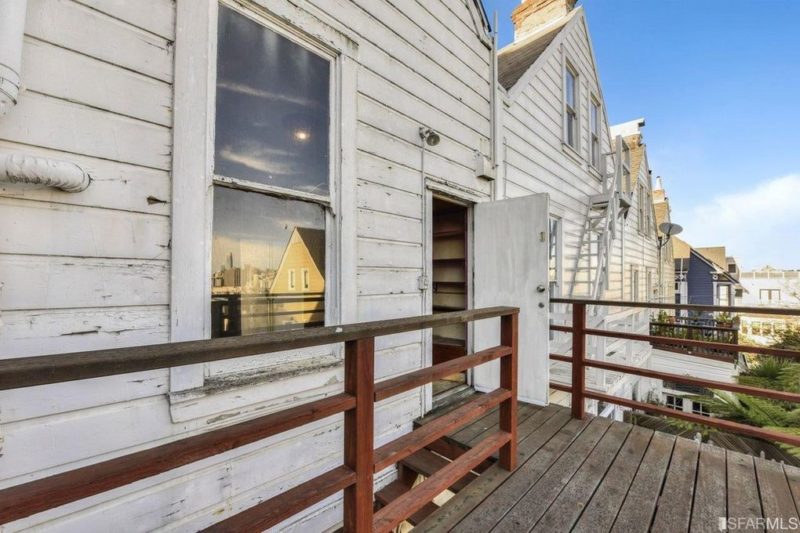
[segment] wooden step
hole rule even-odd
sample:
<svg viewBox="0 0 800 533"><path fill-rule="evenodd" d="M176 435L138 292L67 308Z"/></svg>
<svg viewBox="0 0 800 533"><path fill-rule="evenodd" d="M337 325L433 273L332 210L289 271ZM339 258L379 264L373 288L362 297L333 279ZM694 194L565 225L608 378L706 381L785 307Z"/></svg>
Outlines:
<svg viewBox="0 0 800 533"><path fill-rule="evenodd" d="M404 468L408 468L415 472L424 476L429 477L442 468L450 463L451 461L426 449L422 449L400 461ZM449 488L452 492L458 492L466 487L471 482L477 478L476 473L470 472Z"/></svg>
<svg viewBox="0 0 800 533"><path fill-rule="evenodd" d="M409 486L399 480L395 480L379 491L375 493L375 499L381 506L385 506L402 495L410 490ZM413 525L416 525L438 509L438 506L432 502L428 502L424 507L413 514L406 520Z"/></svg>

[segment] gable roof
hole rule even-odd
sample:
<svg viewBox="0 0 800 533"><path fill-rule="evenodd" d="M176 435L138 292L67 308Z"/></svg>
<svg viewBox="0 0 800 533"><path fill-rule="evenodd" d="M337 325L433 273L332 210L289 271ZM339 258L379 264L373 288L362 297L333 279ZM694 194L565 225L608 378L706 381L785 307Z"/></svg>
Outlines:
<svg viewBox="0 0 800 533"><path fill-rule="evenodd" d="M666 222L670 222L670 214L669 203L666 201L662 201L660 202L654 202L654 207L656 222L656 227L658 236L666 236L660 229L661 224Z"/></svg>
<svg viewBox="0 0 800 533"><path fill-rule="evenodd" d="M571 17L566 15L554 25L549 26L538 32L518 42L513 43L498 52L498 82L507 90L511 89L544 52L564 27Z"/></svg>
<svg viewBox="0 0 800 533"><path fill-rule="evenodd" d="M686 242L681 239L677 237L673 236L672 238L673 246L673 255L674 259L688 259L690 256L691 248Z"/></svg>
<svg viewBox="0 0 800 533"><path fill-rule="evenodd" d="M713 263L721 269L726 270L727 261L726 258L726 250L724 246L720 246L716 247L703 247L695 248L695 250L705 258Z"/></svg>
<svg viewBox="0 0 800 533"><path fill-rule="evenodd" d="M301 227L296 227L295 230L303 241L318 271L324 276L325 274L324 254L325 250L325 234L324 230Z"/></svg>

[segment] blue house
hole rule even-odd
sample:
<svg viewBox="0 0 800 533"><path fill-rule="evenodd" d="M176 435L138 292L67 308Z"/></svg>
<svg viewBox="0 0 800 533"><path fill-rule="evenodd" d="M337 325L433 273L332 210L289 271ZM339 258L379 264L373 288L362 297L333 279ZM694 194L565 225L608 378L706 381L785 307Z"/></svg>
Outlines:
<svg viewBox="0 0 800 533"><path fill-rule="evenodd" d="M673 254L675 262L675 302L705 305L734 306L737 292L742 290L737 277L739 269L734 259L726 255L724 247L694 248L678 238L673 238Z"/></svg>

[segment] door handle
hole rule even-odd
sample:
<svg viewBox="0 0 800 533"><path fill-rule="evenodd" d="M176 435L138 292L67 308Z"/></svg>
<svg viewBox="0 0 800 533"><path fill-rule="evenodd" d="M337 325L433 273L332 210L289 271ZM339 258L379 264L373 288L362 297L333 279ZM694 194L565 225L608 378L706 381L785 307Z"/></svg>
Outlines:
<svg viewBox="0 0 800 533"><path fill-rule="evenodd" d="M546 292L546 287L543 285L541 284L537 286L536 290L538 293L542 293Z"/></svg>

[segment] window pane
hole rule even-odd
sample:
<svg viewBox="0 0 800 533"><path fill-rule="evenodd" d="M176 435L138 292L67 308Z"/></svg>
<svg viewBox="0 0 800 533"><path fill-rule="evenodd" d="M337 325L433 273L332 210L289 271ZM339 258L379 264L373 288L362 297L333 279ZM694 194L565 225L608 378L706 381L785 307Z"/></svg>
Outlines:
<svg viewBox="0 0 800 533"><path fill-rule="evenodd" d="M216 186L214 192L212 263L212 337L235 336L286 329L296 329L324 325L325 257L325 214L323 208L315 204ZM303 271L302 283L297 279Z"/></svg>
<svg viewBox="0 0 800 533"><path fill-rule="evenodd" d="M330 62L273 31L227 7L219 6L215 147L215 174L323 195L327 195L329 190L329 96Z"/></svg>
<svg viewBox="0 0 800 533"><path fill-rule="evenodd" d="M591 131L597 135L598 129L598 106L592 101L591 110Z"/></svg>
<svg viewBox="0 0 800 533"><path fill-rule="evenodd" d="M567 67L565 75L565 84L566 102L570 107L575 108L575 77L571 70Z"/></svg>

